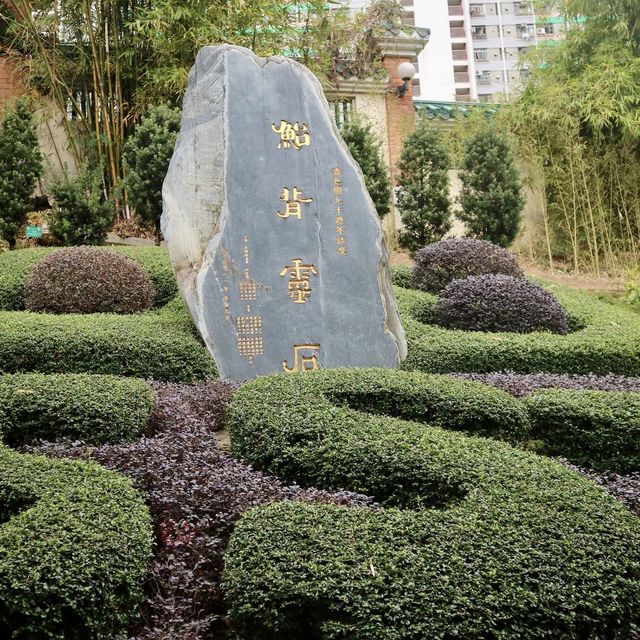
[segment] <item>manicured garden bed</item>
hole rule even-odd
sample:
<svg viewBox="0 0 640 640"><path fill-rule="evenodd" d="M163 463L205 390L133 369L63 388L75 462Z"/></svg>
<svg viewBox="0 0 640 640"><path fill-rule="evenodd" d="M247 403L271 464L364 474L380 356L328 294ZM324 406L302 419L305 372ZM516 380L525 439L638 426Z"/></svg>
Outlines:
<svg viewBox="0 0 640 640"><path fill-rule="evenodd" d="M482 638L606 638L629 640L640 621L640 519L575 468L529 450L566 458L634 509L640 504L638 425L640 378L624 377L638 372L637 316L562 287L554 289L568 315L570 334L460 331L434 325L435 294L397 287L398 302L410 343L406 371L346 369L264 377L242 386L202 380L215 375L215 365L195 331L186 308L169 283L167 254L151 247L133 256L167 295L152 310L135 314L53 314L22 311L24 284L40 250L0 262L0 302L13 309L0 311L0 454L7 481L0 481L0 597L17 575L22 588L0 605L0 632L27 637L114 638L126 633L137 640L237 638ZM236 460L221 450L215 432L223 426L223 411L234 394L226 419ZM35 549L50 580L25 572ZM68 568L60 569L69 534L80 541ZM106 554L99 568L83 555L99 546ZM99 585L90 603L83 588L95 575ZM156 550L149 566L149 508ZM48 459L8 450L6 444L45 454ZM123 536L123 549L115 548L113 525ZM17 264L12 280L2 267ZM91 515L85 531L78 513ZM82 622L73 620L69 609L80 611ZM103 509L113 510L115 520L106 520ZM100 462L109 471L78 460ZM128 476L140 495L115 470Z"/></svg>
<svg viewBox="0 0 640 640"><path fill-rule="evenodd" d="M409 343L409 355L402 368L434 373L511 371L519 373L599 374L640 375L640 317L632 312L598 300L588 294L575 291L559 285L546 285L556 295L568 313L571 331L567 336L543 332L522 334L510 332L498 333L449 329L431 324L437 299L435 295L399 287L395 289Z"/></svg>
<svg viewBox="0 0 640 640"><path fill-rule="evenodd" d="M372 410L390 411L389 405L375 406L376 395L387 388L386 371L378 381L372 372L363 385L357 372L332 371L300 377L272 376L246 384L233 399L228 417L234 450L243 460L286 479L325 488L342 487L370 494L386 506L403 508L378 510L284 503L258 509L244 517L236 529L227 556L226 585L233 623L242 638L416 638L484 637L541 638L629 637L640 614L640 522L602 490L556 462L499 443L417 423L357 411L364 390ZM405 418L421 419L425 412L415 402L415 384L393 387L394 401L405 409Z"/></svg>

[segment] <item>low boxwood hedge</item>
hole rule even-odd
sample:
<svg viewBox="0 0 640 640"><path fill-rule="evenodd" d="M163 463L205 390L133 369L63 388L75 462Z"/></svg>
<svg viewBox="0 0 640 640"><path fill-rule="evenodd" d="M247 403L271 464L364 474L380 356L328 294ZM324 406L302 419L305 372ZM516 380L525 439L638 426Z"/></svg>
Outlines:
<svg viewBox="0 0 640 640"><path fill-rule="evenodd" d="M46 256L58 250L58 248L40 247L0 253L0 310L24 310L25 290L26 281L36 263ZM154 283L156 290L155 307L161 307L174 298L178 292L177 283L170 264L167 251L163 248L153 247L115 246L106 248L123 254L138 261Z"/></svg>
<svg viewBox="0 0 640 640"><path fill-rule="evenodd" d="M258 508L240 519L227 551L224 583L234 628L239 637L255 640L282 638L365 639L388 640L472 638L528 639L551 638L627 640L640 620L640 521L601 489L559 463L497 441L356 410L364 391L350 392L355 379L338 372L263 377L242 387L233 398L227 417L234 452L252 465L298 482L327 488L340 487L370 494L388 508L374 509L280 503ZM411 384L394 388L396 406L414 403L415 393ZM375 399L387 386L371 377L366 385L366 398Z"/></svg>
<svg viewBox="0 0 640 640"><path fill-rule="evenodd" d="M412 268L410 265L398 264L400 265L394 265L390 267L391 277L392 283L397 286L409 289L411 288Z"/></svg>
<svg viewBox="0 0 640 640"><path fill-rule="evenodd" d="M0 637L7 638L74 640L112 640L119 637L134 615L142 595L142 584L151 554L152 536L150 517L141 495L133 489L129 480L94 464L63 461L17 453L0 445Z"/></svg>
<svg viewBox="0 0 640 640"><path fill-rule="evenodd" d="M181 382L189 382L215 375L215 363L202 343L194 334L194 328L184 304L178 300L158 311L132 316L109 314L67 315L54 315L23 312L0 312L0 373L40 372L45 373L88 373L105 374Z"/></svg>
<svg viewBox="0 0 640 640"><path fill-rule="evenodd" d="M511 371L519 373L615 374L631 376L640 375L640 318L631 311L597 300L593 296L558 285L546 285L549 290L556 295L568 314L571 332L567 335L550 335L545 332L526 334L479 332L447 329L426 323L437 298L423 298L421 305L416 306L416 291L395 287L396 294L409 344L409 352L403 368L434 373Z"/></svg>
<svg viewBox="0 0 640 640"><path fill-rule="evenodd" d="M545 450L552 455L560 455L577 464L584 465L597 469L604 469L625 472L640 470L640 392L578 391L550 389L535 392L522 400L532 422L532 436L543 441Z"/></svg>
<svg viewBox="0 0 640 640"><path fill-rule="evenodd" d="M0 440L11 447L17 447L39 439L54 440L80 440L92 444L114 443L133 440L141 435L148 425L154 407L154 393L150 386L141 380L107 376L79 374L46 375L41 374L0 375Z"/></svg>

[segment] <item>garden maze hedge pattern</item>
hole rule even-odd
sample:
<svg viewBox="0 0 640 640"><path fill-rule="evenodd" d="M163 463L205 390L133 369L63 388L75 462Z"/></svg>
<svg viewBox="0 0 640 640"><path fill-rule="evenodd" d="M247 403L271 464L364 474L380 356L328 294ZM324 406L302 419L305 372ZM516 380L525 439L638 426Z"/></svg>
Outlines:
<svg viewBox="0 0 640 640"><path fill-rule="evenodd" d="M133 489L128 479L94 464L62 461L15 452L0 444L0 636L4 638L44 638L60 640L112 640L120 634L135 613L142 596L142 584L151 554L152 541L150 517L141 495Z"/></svg>
<svg viewBox="0 0 640 640"><path fill-rule="evenodd" d="M338 370L258 379L242 387L233 398L227 417L234 452L244 461L289 480L325 488L340 487L373 495L385 508L355 508L279 503L248 512L238 524L227 552L225 585L232 620L240 637L254 640L277 638L368 639L387 640L472 638L513 639L555 638L628 640L640 617L640 521L603 490L557 462L469 432L474 421L463 421L467 434L446 430L450 415L463 416L467 393L482 395L482 389L451 381L446 402L442 384L418 373L371 370ZM522 429L520 407L493 401L488 398L486 416L497 410L495 428L500 432ZM404 416L405 420L387 417L390 412ZM482 431L491 431L486 419Z"/></svg>
<svg viewBox="0 0 640 640"><path fill-rule="evenodd" d="M154 402L154 392L144 381L108 376L18 374L0 376L0 442L0 506L0 638L97 639L114 640L131 619L142 596L142 584L150 557L152 541L150 515L141 496L124 477L93 464L61 461L11 451L6 445L17 446L41 438L52 440L75 438L94 443L126 441L139 436L148 425Z"/></svg>
<svg viewBox="0 0 640 640"><path fill-rule="evenodd" d="M564 286L545 284L546 288L557 297L569 316L570 334L558 335L547 332L523 334L508 332L485 332L448 329L433 325L437 297L431 294L395 286L395 291L409 346L408 356L403 365L404 369L436 373L462 372L483 373L498 371L511 371L516 373L615 374L630 376L640 375L640 317L632 311L599 301L588 294L572 290Z"/></svg>

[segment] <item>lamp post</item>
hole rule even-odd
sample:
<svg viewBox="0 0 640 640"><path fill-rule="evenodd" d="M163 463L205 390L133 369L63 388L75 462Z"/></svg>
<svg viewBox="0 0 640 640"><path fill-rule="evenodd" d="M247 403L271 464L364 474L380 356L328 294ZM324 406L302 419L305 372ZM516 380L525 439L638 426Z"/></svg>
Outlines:
<svg viewBox="0 0 640 640"><path fill-rule="evenodd" d="M405 95L409 88L411 81L416 74L416 68L411 62L405 61L398 65L397 70L398 76L403 80L402 84L396 87L397 96L401 98Z"/></svg>

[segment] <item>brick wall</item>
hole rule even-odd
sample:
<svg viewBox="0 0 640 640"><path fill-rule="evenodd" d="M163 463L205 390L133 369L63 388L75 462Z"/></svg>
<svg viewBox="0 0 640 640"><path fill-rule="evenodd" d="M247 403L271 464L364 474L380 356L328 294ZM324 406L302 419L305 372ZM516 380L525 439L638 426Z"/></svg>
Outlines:
<svg viewBox="0 0 640 640"><path fill-rule="evenodd" d="M11 64L7 58L0 57L0 104L18 95L20 91L20 87L17 75Z"/></svg>
<svg viewBox="0 0 640 640"><path fill-rule="evenodd" d="M387 92L386 99L389 146L389 158L392 177L395 185L398 172L397 163L400 157L405 139L415 129L415 112L413 102L413 88L409 82L409 88L403 97L398 97L394 90ZM397 57L388 57L384 59L384 64L389 74L390 86L394 88L400 86L403 81L397 74L398 65L404 62L413 62L411 58Z"/></svg>

